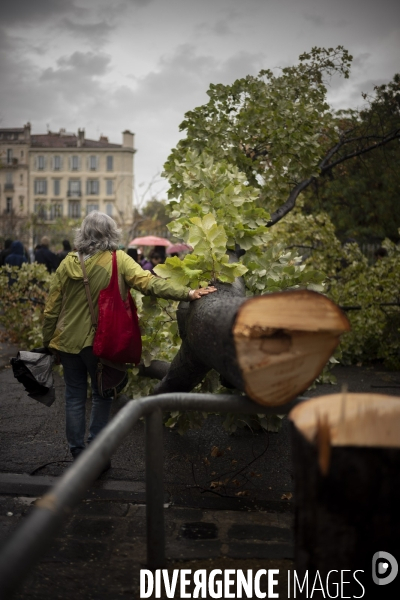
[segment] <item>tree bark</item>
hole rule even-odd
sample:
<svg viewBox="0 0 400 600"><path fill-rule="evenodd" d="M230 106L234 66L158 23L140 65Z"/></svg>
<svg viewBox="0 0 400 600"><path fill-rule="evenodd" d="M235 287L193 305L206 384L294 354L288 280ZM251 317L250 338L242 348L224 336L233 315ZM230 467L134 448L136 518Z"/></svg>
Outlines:
<svg viewBox="0 0 400 600"><path fill-rule="evenodd" d="M218 291L191 303L182 301L178 307L177 316L179 332L182 342L181 347L171 364L168 372L161 382L155 388L155 393L163 393L181 391L190 391L203 380L208 371L214 369L222 375L231 385L239 390L243 389L243 381L237 364L232 332L232 328L237 310L246 300L245 295L245 289L243 283L238 279L232 284L215 283Z"/></svg>
<svg viewBox="0 0 400 600"><path fill-rule="evenodd" d="M218 291L192 303L180 303L177 315L182 345L166 374L155 389L155 393L190 391L201 381L210 369L215 369L229 386L244 392L250 397L261 404L278 405L289 401L306 389L322 370L337 344L341 333L349 329L348 321L335 304L320 294L304 290L271 294L249 298L245 298L245 288L240 279L231 284L216 283Z"/></svg>
<svg viewBox="0 0 400 600"><path fill-rule="evenodd" d="M362 597L362 588L353 576L354 571L361 570L356 577L366 589L365 598L379 597L395 597L393 584L387 584L388 596L381 596L386 587L378 587L372 580L372 558L377 551L389 552L399 559L400 520L399 516L400 496L399 470L400 466L400 405L398 397L368 394L336 394L313 399L298 406L289 414L292 421L292 448L295 484L295 570L301 582L308 572L308 597L304 592L296 597L323 598L322 592L311 595L311 587L318 571L324 585L329 571L336 570L330 577L332 582L338 579L341 570L346 570L344 592L338 597Z"/></svg>

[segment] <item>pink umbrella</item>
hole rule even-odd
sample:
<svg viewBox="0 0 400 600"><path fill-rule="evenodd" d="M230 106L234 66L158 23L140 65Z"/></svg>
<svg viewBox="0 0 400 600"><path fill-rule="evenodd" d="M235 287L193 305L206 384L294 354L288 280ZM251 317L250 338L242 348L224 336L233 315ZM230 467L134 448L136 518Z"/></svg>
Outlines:
<svg viewBox="0 0 400 600"><path fill-rule="evenodd" d="M190 251L194 249L189 245L181 243L177 243L179 244L174 244L169 246L166 251L167 254L178 253L186 251Z"/></svg>
<svg viewBox="0 0 400 600"><path fill-rule="evenodd" d="M147 246L171 246L172 244L168 239L160 237L150 235L148 236L134 238L129 244L128 247L140 245Z"/></svg>

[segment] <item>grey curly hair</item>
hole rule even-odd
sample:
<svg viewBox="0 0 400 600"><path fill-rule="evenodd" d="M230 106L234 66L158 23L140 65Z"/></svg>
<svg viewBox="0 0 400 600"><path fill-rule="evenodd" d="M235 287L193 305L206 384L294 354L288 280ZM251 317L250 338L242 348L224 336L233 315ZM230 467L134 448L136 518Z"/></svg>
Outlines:
<svg viewBox="0 0 400 600"><path fill-rule="evenodd" d="M74 245L78 252L84 254L92 254L98 251L114 250L118 249L121 236L121 231L113 219L104 213L96 211L91 211L83 221L80 228L76 230Z"/></svg>

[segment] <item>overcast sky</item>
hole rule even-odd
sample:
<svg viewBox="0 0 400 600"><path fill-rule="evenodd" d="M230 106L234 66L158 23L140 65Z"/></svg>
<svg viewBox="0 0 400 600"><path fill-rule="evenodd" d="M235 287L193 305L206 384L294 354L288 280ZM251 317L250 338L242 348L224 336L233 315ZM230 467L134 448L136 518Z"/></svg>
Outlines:
<svg viewBox="0 0 400 600"><path fill-rule="evenodd" d="M185 112L208 101L206 93L210 83L229 83L248 74L256 75L260 69L281 67L296 62L299 55L313 46L345 46L354 57L351 79L332 86L329 98L334 107L356 106L362 104L361 91L371 91L374 85L388 82L400 68L400 0L75 0L13 0L2 3L0 25L0 127L20 127L28 121L32 123L32 133L45 133L47 129L57 131L62 127L72 132L84 127L87 138L97 139L102 133L112 142L121 143L123 130L128 129L135 133L135 174L138 197L142 196L149 183L162 169L163 163L181 135L178 129ZM159 181L152 190L162 198L167 185Z"/></svg>

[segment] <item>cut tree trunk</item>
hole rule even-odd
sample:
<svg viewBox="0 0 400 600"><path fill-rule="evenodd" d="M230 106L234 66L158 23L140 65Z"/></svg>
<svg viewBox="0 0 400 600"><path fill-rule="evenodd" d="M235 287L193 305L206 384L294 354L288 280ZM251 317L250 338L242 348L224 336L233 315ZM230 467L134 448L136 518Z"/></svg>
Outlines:
<svg viewBox="0 0 400 600"><path fill-rule="evenodd" d="M394 593L395 582L378 588L372 577L372 568L379 581L390 574L390 561L376 559L373 567L373 556L381 551L390 553L399 559L400 521L399 513L400 505L400 398L373 394L348 394L344 393L319 397L296 406L289 415L292 422L292 445L295 486L295 568L301 582L308 571L309 595L299 593L296 597L323 598L322 593L310 594L317 570L324 584L329 571L338 570L330 576L332 582L340 579L340 571L346 570L344 591L339 597L393 598L399 595ZM366 590L366 596L352 574L357 570L361 570L356 576Z"/></svg>
<svg viewBox="0 0 400 600"><path fill-rule="evenodd" d="M155 393L190 391L202 380L211 368L219 373L224 384L244 392L255 401L265 405L279 405L289 401L305 390L321 372L339 342L340 334L350 329L348 319L335 304L323 295L305 290L282 292L247 298L241 280L236 280L232 285L217 283L218 291L191 303L181 303L177 312L179 331L183 344L161 382L156 386Z"/></svg>

